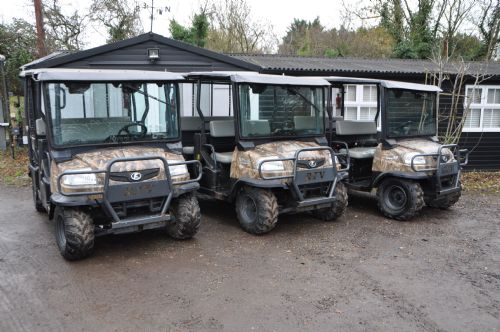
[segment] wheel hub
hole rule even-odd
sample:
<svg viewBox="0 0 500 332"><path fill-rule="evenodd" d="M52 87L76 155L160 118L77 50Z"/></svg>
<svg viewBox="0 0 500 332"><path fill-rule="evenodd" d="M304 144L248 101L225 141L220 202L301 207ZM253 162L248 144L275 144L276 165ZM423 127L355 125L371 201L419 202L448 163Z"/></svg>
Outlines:
<svg viewBox="0 0 500 332"><path fill-rule="evenodd" d="M395 185L394 185L389 188L388 188L386 196L388 205L393 209L395 210L399 210L405 207L406 204L408 199L405 191L402 187Z"/></svg>

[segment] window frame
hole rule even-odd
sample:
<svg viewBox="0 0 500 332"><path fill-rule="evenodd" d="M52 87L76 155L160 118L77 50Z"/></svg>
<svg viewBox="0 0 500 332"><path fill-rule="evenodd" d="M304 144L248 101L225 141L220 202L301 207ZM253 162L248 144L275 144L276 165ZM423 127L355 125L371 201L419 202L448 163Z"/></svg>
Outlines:
<svg viewBox="0 0 500 332"><path fill-rule="evenodd" d="M492 127L484 128L484 116L485 110L491 109L500 111L500 103L496 104L494 103L492 104L488 103L488 95L489 89L495 89L500 90L500 85L465 85L465 94L463 108L464 113L468 102L469 90L476 89L481 90L481 96L480 103L475 103L471 102L469 106L469 111L475 109L479 109L480 113L479 123L479 127L465 127L465 123L466 119L463 119L464 123L462 130L462 132L500 132L500 126L496 127Z"/></svg>
<svg viewBox="0 0 500 332"><path fill-rule="evenodd" d="M177 142L181 140L181 107L179 89L180 91L180 84L176 81L115 81L89 82L94 83L108 84L130 82L145 84L154 84L158 83L165 84L173 84L176 88L176 96L177 134L176 136L162 139L116 142L105 142L73 144L69 143L63 144L57 144L54 139L54 125L52 115L52 111L50 108L50 99L49 92L47 86L50 84L64 84L69 81L51 81L44 81L40 86L41 94L39 98L41 106L45 111L44 115L46 120L47 131L46 136L48 140L50 147L55 150L61 150L82 147L86 148L89 147L104 147L136 145L141 145L151 143L155 144L157 143L161 144L166 143ZM49 108L47 109L48 104Z"/></svg>
<svg viewBox="0 0 500 332"><path fill-rule="evenodd" d="M237 141L253 141L284 140L282 139L294 140L302 138L307 138L322 137L326 135L325 117L327 117L327 102L325 96L328 92L326 87L322 86L291 85L291 87L303 88L318 88L324 96L320 100L322 104L322 120L320 125L321 133L315 133L303 134L295 136L284 135L254 136L244 136L242 130L241 97L241 87L245 85L249 85L252 83L244 82L241 83L232 83L233 98L234 106L234 114L235 126ZM265 84L269 86L285 88L290 86L285 84Z"/></svg>

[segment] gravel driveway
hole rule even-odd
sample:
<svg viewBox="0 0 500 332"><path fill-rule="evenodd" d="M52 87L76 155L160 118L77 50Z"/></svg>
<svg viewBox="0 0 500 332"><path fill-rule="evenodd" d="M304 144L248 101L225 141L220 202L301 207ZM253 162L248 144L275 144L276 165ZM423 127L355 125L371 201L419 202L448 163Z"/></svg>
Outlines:
<svg viewBox="0 0 500 332"><path fill-rule="evenodd" d="M414 222L399 222L384 218L378 213L374 199L368 196L351 197L346 215L337 222L322 222L305 215L281 216L277 228L265 236L252 236L239 229L232 206L215 202L202 202L203 225L195 239L182 242L172 240L160 231L98 238L93 257L71 264L60 257L54 240L53 225L45 215L34 212L30 189L0 186L0 331L57 331L61 330L128 331L306 331L331 331L340 330L363 331L500 331L500 196L468 194L450 211L427 209Z"/></svg>

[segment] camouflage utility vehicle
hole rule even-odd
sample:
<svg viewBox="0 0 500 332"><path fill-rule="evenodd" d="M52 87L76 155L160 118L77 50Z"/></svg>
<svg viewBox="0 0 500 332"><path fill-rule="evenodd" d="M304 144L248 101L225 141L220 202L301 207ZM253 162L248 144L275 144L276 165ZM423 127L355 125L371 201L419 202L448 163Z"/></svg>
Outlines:
<svg viewBox="0 0 500 332"><path fill-rule="evenodd" d="M457 144L441 144L437 137L437 95L441 90L435 86L392 81L355 78L331 77L326 78L332 85L332 89L339 89L336 106L341 109L341 117L331 117L330 138L343 139L349 146L348 153L351 165L347 182L349 189L369 191L376 187L379 210L386 216L399 220L409 220L417 214L425 204L429 206L446 209L457 202L461 194L460 173L461 167L467 163L468 150L460 150ZM368 91L367 87L376 87L377 111L372 121L352 121L343 119L349 107L345 97L346 90L355 88L361 86ZM379 124L381 131L377 130Z"/></svg>
<svg viewBox="0 0 500 332"><path fill-rule="evenodd" d="M333 220L342 215L347 204L347 192L340 180L344 170L337 169L336 156L332 149L328 146L324 131L325 94L329 83L324 80L246 73L208 72L204 73L191 73L187 78L197 82L197 109L199 117L183 118L183 137L192 142L193 146L185 146L185 153L202 162L203 170L199 192L214 198L235 203L238 220L242 228L249 233L260 234L268 232L275 227L280 213L291 213L303 211L313 211L316 216L325 220ZM203 84L216 84L229 85L234 116L222 117L209 117L201 105Z"/></svg>
<svg viewBox="0 0 500 332"><path fill-rule="evenodd" d="M198 161L185 161L181 152L178 83L183 77L173 73L158 72L76 69L37 69L23 72L25 88L26 115L29 126L29 166L32 183L34 204L37 211L47 211L50 218L55 220L57 245L63 257L72 260L84 258L92 252L95 236L132 232L163 227L174 238L183 239L192 237L198 231L200 220L200 211L194 192L199 188L198 179L190 179L187 166L201 166Z"/></svg>

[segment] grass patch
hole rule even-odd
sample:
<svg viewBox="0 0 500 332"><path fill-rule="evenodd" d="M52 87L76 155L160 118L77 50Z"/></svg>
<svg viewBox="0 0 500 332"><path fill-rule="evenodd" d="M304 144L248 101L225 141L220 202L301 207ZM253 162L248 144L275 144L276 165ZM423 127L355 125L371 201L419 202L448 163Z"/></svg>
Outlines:
<svg viewBox="0 0 500 332"><path fill-rule="evenodd" d="M31 180L28 174L28 165L29 161L28 154L28 149L24 147L22 148L15 148L15 159L12 160L10 148L5 151L0 151L0 183L3 184L18 186L30 186Z"/></svg>

